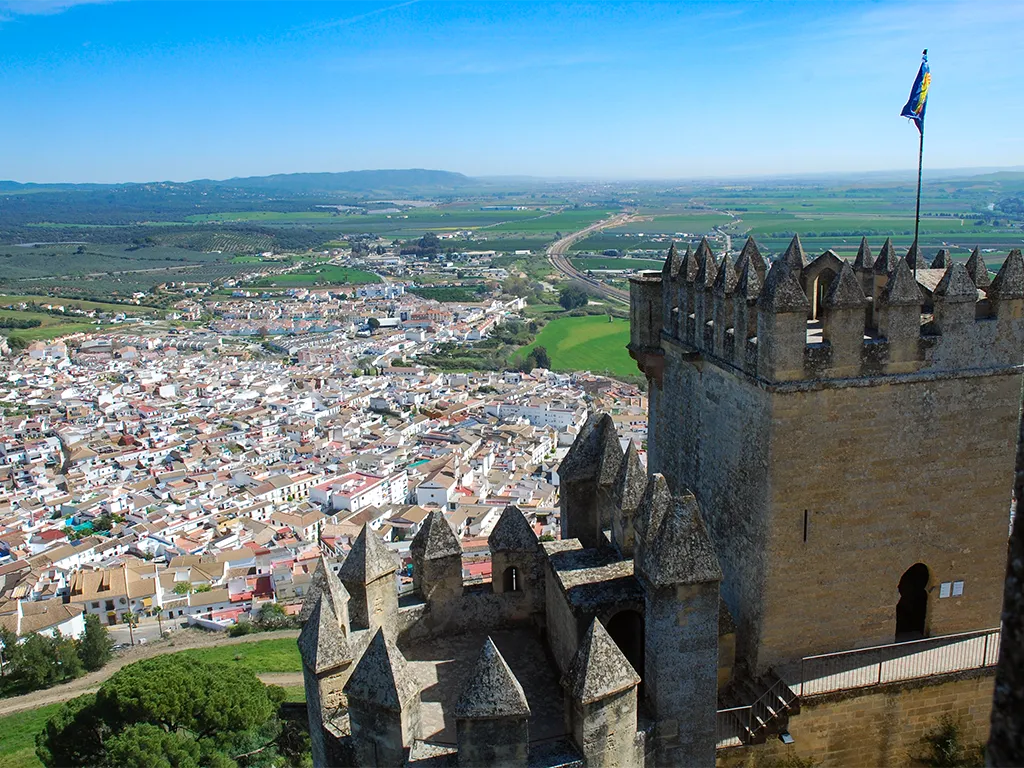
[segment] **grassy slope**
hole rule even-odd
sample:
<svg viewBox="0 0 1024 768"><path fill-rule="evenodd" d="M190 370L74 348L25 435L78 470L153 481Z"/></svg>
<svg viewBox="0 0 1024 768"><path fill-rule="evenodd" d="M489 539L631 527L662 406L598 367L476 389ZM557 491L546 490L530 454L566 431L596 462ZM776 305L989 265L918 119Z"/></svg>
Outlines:
<svg viewBox="0 0 1024 768"><path fill-rule="evenodd" d="M605 315L557 318L548 323L540 332L534 342L518 351L514 357L520 359L536 346L544 346L548 352L555 370L583 371L588 370L596 372L605 371L621 375L635 375L636 367L625 348L629 339L629 322L618 318L610 323Z"/></svg>
<svg viewBox="0 0 1024 768"><path fill-rule="evenodd" d="M650 259L642 259L599 257L587 258L574 258L570 261L577 268L583 270L661 270L664 262Z"/></svg>
<svg viewBox="0 0 1024 768"><path fill-rule="evenodd" d="M117 313L122 312L129 315L138 314L144 314L152 312L160 312L161 310L150 306L118 304L76 299L36 295L19 295L0 293L0 306L23 302L28 303L49 304L80 308L88 310L92 309Z"/></svg>
<svg viewBox="0 0 1024 768"><path fill-rule="evenodd" d="M62 704L51 704L36 709L20 712L0 718L0 768L40 768L41 764L35 754L35 737L42 729L46 721L58 711Z"/></svg>
<svg viewBox="0 0 1024 768"><path fill-rule="evenodd" d="M279 275L257 281L257 285L285 286L289 287L310 286L317 284L330 284L334 285L357 284L381 282L381 278L374 274L363 270L351 269L334 266L324 266L313 272L296 272Z"/></svg>

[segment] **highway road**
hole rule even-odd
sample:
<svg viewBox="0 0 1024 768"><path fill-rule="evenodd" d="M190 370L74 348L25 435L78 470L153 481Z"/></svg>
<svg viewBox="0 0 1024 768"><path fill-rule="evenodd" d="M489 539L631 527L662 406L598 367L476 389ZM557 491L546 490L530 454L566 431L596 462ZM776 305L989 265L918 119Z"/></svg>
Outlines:
<svg viewBox="0 0 1024 768"><path fill-rule="evenodd" d="M547 250L547 257L553 267L567 277L585 284L591 292L610 300L629 303L629 292L613 288L594 278L588 276L574 267L567 256L568 249L576 242L603 229L622 225L632 220L633 216L626 212L598 222L555 241Z"/></svg>

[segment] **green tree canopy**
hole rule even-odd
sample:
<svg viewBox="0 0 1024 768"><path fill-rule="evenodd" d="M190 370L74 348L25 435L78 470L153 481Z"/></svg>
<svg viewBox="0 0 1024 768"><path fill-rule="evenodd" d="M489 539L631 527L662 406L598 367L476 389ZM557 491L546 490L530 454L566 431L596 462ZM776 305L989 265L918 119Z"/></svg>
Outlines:
<svg viewBox="0 0 1024 768"><path fill-rule="evenodd" d="M113 643L105 626L102 625L98 616L89 614L85 618L85 631L80 641L79 648L79 654L86 670L91 671L98 670L107 663L111 657Z"/></svg>
<svg viewBox="0 0 1024 768"><path fill-rule="evenodd" d="M96 694L66 702L37 738L37 754L46 766L142 766L149 768L202 766L269 765L280 761L276 740L282 729L276 714L284 691L263 685L251 671L243 668L202 662L183 654L172 654L130 664L111 677Z"/></svg>
<svg viewBox="0 0 1024 768"><path fill-rule="evenodd" d="M575 309L584 306L588 303L589 299L587 292L577 285L571 285L561 290L559 298L559 303L564 309L569 310Z"/></svg>

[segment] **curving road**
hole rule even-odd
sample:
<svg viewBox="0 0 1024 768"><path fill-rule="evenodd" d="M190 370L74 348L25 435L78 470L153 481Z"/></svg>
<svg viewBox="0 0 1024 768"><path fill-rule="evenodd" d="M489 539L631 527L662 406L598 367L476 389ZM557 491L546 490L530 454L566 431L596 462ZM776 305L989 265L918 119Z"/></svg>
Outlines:
<svg viewBox="0 0 1024 768"><path fill-rule="evenodd" d="M629 292L613 288L594 278L588 276L574 267L567 256L568 249L576 242L603 229L622 225L632 220L633 216L627 213L622 213L596 223L562 238L550 245L547 250L547 257L553 267L567 277L584 283L594 292L610 300L615 300L629 303Z"/></svg>

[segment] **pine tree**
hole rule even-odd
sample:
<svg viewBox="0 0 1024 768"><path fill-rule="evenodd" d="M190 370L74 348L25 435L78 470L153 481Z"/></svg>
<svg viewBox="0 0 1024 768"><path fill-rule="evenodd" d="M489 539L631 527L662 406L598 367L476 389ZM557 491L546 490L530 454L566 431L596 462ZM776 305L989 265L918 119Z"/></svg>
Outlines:
<svg viewBox="0 0 1024 768"><path fill-rule="evenodd" d="M82 662L86 670L91 671L97 670L104 666L111 657L113 643L109 636L108 630L102 624L98 616L88 614L85 618L85 632L80 641L79 654Z"/></svg>

